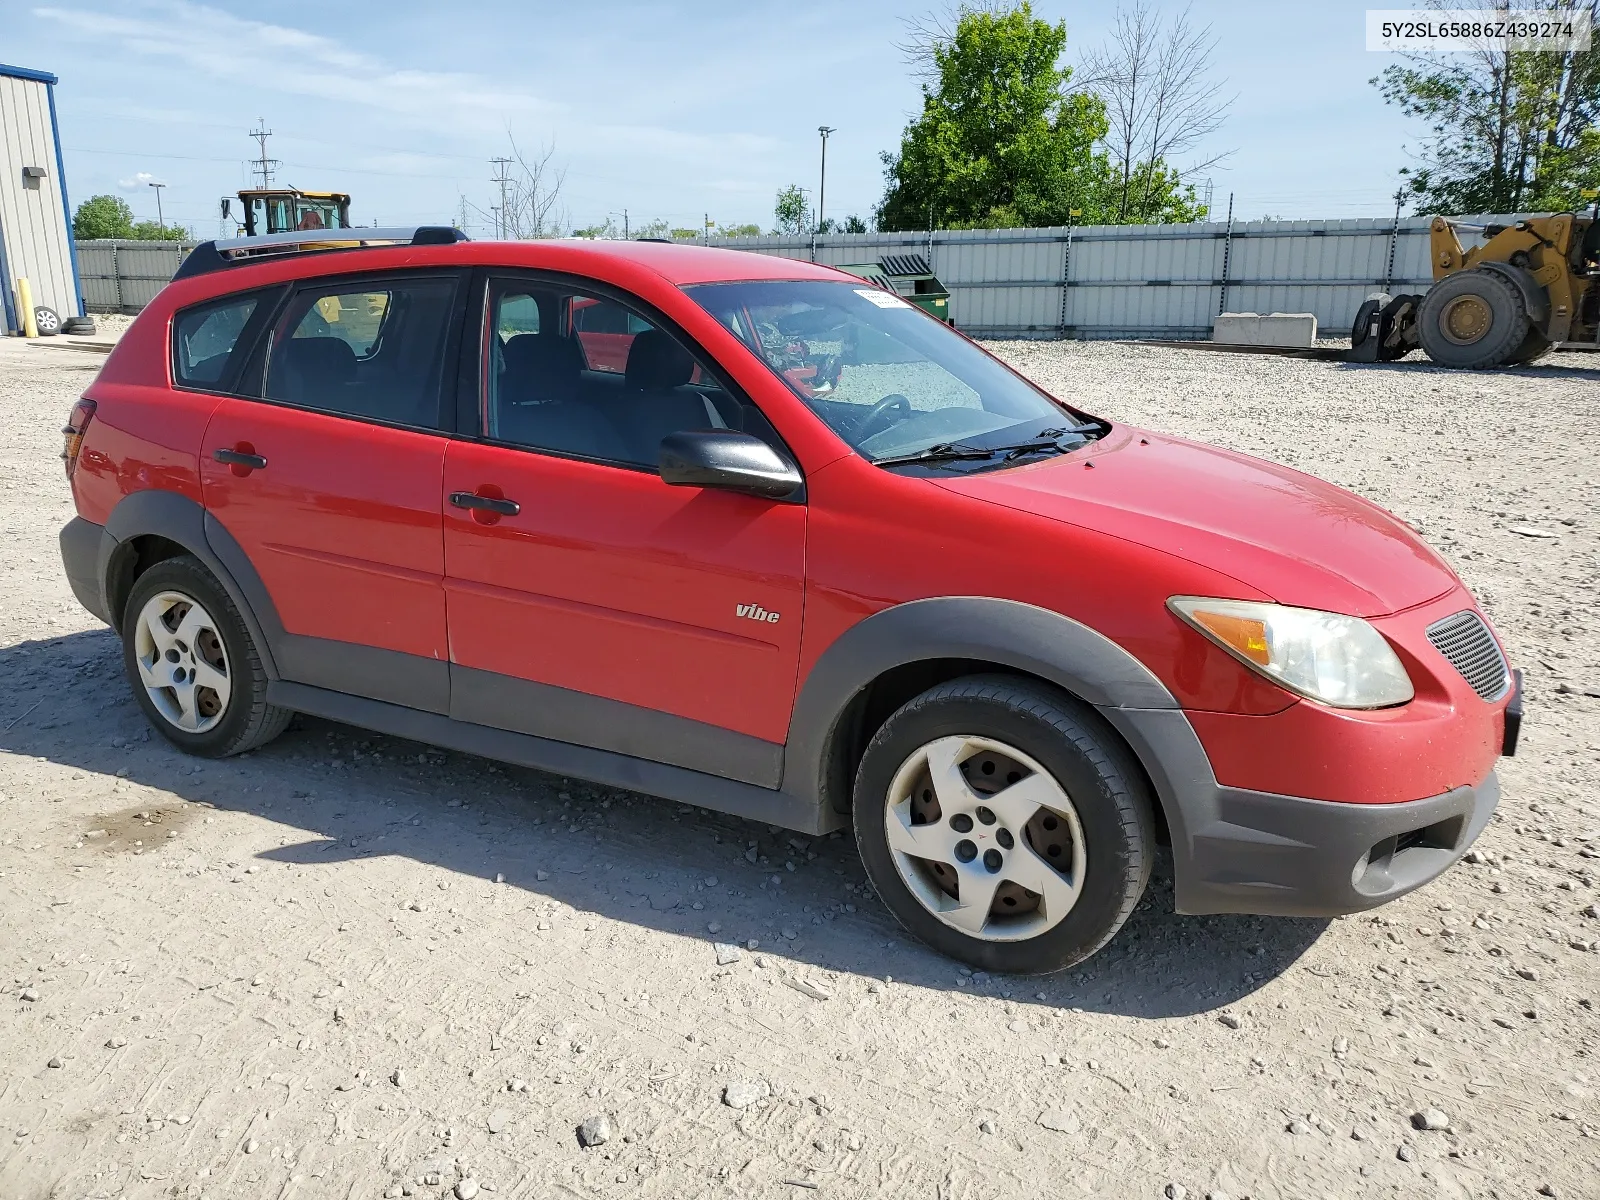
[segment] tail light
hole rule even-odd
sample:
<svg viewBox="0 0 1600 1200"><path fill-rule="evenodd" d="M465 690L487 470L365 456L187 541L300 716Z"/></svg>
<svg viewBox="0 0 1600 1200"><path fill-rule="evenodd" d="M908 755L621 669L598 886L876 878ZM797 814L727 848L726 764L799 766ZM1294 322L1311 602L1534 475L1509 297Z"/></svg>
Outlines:
<svg viewBox="0 0 1600 1200"><path fill-rule="evenodd" d="M63 427L64 443L62 455L66 473L69 479L73 476L84 437L97 409L96 401L84 398L75 404L67 424Z"/></svg>

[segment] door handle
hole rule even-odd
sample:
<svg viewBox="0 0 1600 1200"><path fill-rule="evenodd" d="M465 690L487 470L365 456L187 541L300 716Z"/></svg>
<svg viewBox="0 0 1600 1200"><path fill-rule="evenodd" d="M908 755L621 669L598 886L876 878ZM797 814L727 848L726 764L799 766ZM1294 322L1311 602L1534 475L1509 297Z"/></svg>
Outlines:
<svg viewBox="0 0 1600 1200"><path fill-rule="evenodd" d="M449 499L452 505L464 509L485 511L507 516L517 516L520 512L520 505L512 500L479 495L471 492L458 491L450 494Z"/></svg>
<svg viewBox="0 0 1600 1200"><path fill-rule="evenodd" d="M266 457L250 452L225 448L219 448L214 451L213 456L216 461L238 467L242 467L255 470L264 469L268 464Z"/></svg>

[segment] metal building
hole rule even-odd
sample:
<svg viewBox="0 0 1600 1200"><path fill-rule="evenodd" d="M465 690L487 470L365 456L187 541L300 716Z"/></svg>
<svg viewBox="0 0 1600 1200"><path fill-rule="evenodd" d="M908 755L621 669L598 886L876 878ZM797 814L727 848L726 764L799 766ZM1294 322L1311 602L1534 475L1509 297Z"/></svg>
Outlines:
<svg viewBox="0 0 1600 1200"><path fill-rule="evenodd" d="M0 64L0 296L4 296L3 317L5 333L19 333L23 315L17 311L16 282L19 276L29 279L34 305L52 308L63 320L83 313L54 98L57 77L46 72Z"/></svg>

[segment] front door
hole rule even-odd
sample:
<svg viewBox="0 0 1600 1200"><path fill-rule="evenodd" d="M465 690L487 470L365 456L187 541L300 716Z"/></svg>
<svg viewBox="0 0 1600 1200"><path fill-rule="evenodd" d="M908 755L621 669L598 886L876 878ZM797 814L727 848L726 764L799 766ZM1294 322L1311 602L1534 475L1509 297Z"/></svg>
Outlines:
<svg viewBox="0 0 1600 1200"><path fill-rule="evenodd" d="M708 370L695 371L689 350L630 310L633 345L607 348L606 359L590 362L571 319L575 295L535 283L491 282L483 349L482 442L453 441L446 455L443 486L446 581L453 671L452 714L459 718L623 753L775 787L795 692L803 608L806 507L710 489L668 486L654 469L654 446L675 428L764 427L764 422ZM499 315L538 307L539 332L521 332Z"/></svg>
<svg viewBox="0 0 1600 1200"><path fill-rule="evenodd" d="M274 656L284 678L438 712L448 711L449 675L439 486L447 447L440 397L458 306L456 277L397 275L315 282L292 295L269 337L260 399L229 398L219 405L206 431L201 476L207 511L242 551L267 592L282 628L272 631Z"/></svg>

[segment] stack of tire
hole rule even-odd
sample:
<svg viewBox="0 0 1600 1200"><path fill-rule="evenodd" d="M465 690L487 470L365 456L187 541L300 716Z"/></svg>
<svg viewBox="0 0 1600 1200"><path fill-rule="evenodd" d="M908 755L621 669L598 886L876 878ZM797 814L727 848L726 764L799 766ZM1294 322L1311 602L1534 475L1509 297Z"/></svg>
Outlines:
<svg viewBox="0 0 1600 1200"><path fill-rule="evenodd" d="M34 310L35 322L38 334L45 337L61 334L80 336L94 335L97 331L92 319L85 316L69 317L64 320L52 309L46 306L37 306Z"/></svg>

